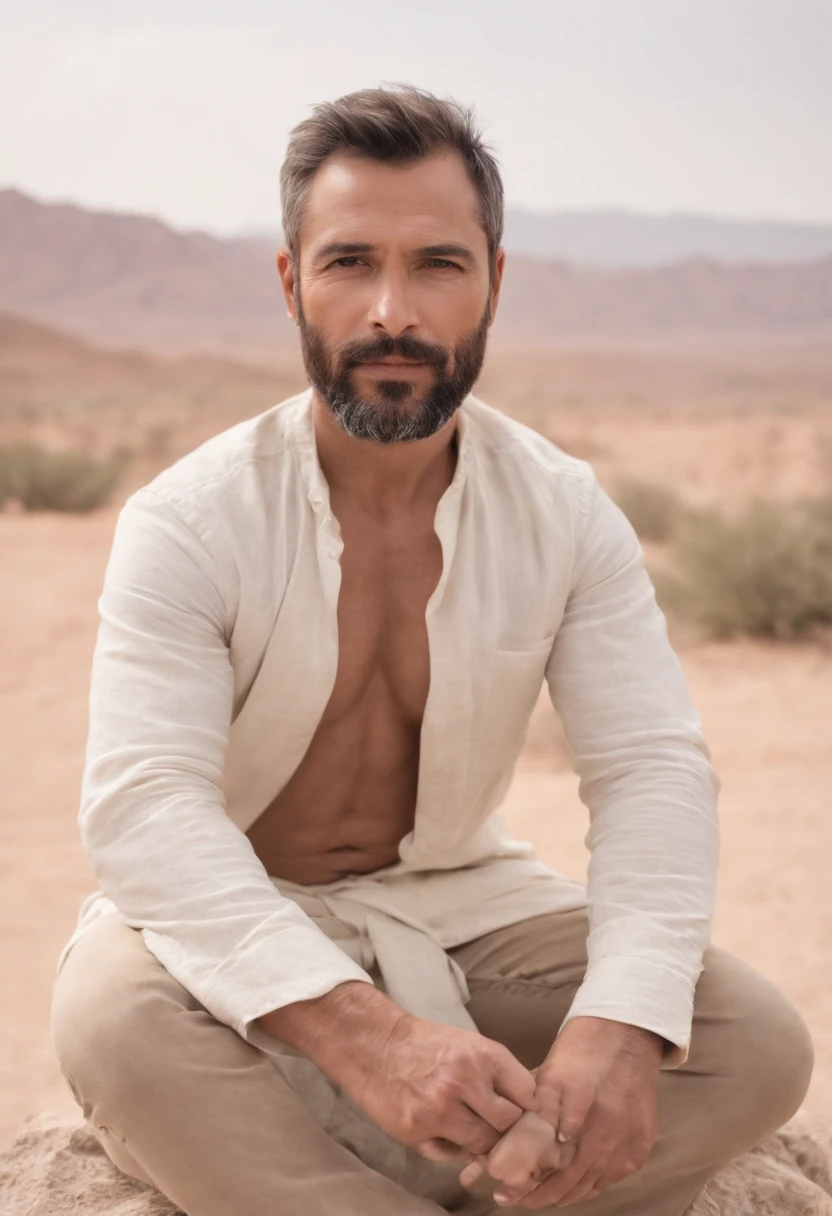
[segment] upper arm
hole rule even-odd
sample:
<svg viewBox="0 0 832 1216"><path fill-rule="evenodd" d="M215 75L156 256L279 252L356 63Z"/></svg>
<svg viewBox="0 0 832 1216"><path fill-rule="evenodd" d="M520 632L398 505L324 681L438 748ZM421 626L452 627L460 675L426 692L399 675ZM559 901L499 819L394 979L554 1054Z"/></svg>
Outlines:
<svg viewBox="0 0 832 1216"><path fill-rule="evenodd" d="M593 472L585 484L570 591L546 670L552 701L561 715L577 771L586 782L609 773L613 765L651 757L676 742L693 746L709 759L698 716L692 704L680 662L669 641L665 616L656 602L654 587L645 567L643 549L629 520L601 486Z"/></svg>
<svg viewBox="0 0 832 1216"><path fill-rule="evenodd" d="M127 501L119 517L99 602L100 624L93 660L90 696L90 727L82 804L82 825L93 815L97 802L121 782L133 791L144 782L179 775L218 797L230 726L233 680L227 637L228 617L216 562L201 539L164 500L144 490ZM109 804L112 816L130 805L126 799Z"/></svg>

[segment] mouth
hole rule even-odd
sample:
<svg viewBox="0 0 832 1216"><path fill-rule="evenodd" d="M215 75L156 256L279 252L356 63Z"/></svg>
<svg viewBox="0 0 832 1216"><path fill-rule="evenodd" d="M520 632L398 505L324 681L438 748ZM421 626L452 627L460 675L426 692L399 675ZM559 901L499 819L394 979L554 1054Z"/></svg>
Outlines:
<svg viewBox="0 0 832 1216"><path fill-rule="evenodd" d="M409 371L413 369L428 366L424 361L399 359L377 359L360 362L357 366L363 369L383 373L392 373Z"/></svg>

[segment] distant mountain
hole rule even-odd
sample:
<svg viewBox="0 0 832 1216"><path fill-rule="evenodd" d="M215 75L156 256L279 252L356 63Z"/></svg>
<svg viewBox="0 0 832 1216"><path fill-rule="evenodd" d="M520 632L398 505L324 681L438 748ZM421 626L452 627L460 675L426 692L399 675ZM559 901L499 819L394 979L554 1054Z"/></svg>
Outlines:
<svg viewBox="0 0 832 1216"><path fill-rule="evenodd" d="M623 209L611 209L541 213L509 208L506 214L504 241L506 251L540 260L560 260L576 265L616 267L653 267L691 259L707 258L727 263L789 264L832 257L832 224L730 219L690 213L654 215ZM247 240L267 239L278 243L281 233L252 230L240 235Z"/></svg>
<svg viewBox="0 0 832 1216"><path fill-rule="evenodd" d="M247 237L229 239L175 230L154 218L94 212L68 204L43 204L15 190L0 191L0 309L51 324L98 342L162 348L273 347L294 340L295 329L287 320L274 264L275 239ZM659 267L629 268L584 267L514 255L509 261L494 340L547 347L569 341L620 341L709 337L725 339L747 336L814 337L832 335L832 257L790 265L726 265L702 257Z"/></svg>
<svg viewBox="0 0 832 1216"><path fill-rule="evenodd" d="M707 258L728 263L794 263L832 257L832 224L808 224L772 221L736 220L692 214L651 215L620 209L535 214L526 210L507 210L504 246L509 251L539 259L563 260L574 264L616 267L644 267L664 265L692 258Z"/></svg>
<svg viewBox="0 0 832 1216"><path fill-rule="evenodd" d="M43 204L16 190L0 191L0 309L32 317L100 342L153 346L182 347L206 344L232 345L285 341L290 332L270 245L242 240L229 241L201 233L177 231L153 217L95 212L70 204Z"/></svg>
<svg viewBox="0 0 832 1216"><path fill-rule="evenodd" d="M515 257L506 273L501 305L501 340L544 347L567 339L584 341L673 340L734 340L745 337L832 339L832 258L791 266L728 266L706 259L693 259L668 266L640 269L581 268L561 263L546 263Z"/></svg>

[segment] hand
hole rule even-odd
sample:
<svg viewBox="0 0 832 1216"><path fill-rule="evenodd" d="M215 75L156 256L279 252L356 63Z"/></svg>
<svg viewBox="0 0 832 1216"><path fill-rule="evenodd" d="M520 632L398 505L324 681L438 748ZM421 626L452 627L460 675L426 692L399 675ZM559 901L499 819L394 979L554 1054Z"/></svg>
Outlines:
<svg viewBox="0 0 832 1216"><path fill-rule="evenodd" d="M513 1127L488 1158L487 1167L500 1181L494 1199L533 1210L556 1204L562 1207L597 1195L614 1183L637 1172L647 1160L657 1135L658 1071L663 1049L661 1037L640 1028L602 1018L577 1017L568 1022L537 1072L534 1111L551 1127L553 1139L549 1143L529 1118ZM559 1144L573 1149L570 1161L552 1164L555 1134ZM475 1178L473 1167L462 1172L468 1178Z"/></svg>
<svg viewBox="0 0 832 1216"><path fill-rule="evenodd" d="M557 1140L555 1127L533 1111L528 1111L522 1115L504 1135L488 1155L476 1155L460 1173L459 1180L464 1187L472 1188L483 1175L487 1174L501 1184L495 1192L495 1198L500 1202L502 1196L514 1195L522 1196L534 1189L554 1170L563 1170L570 1164L578 1148L574 1139L562 1144Z"/></svg>
<svg viewBox="0 0 832 1216"><path fill-rule="evenodd" d="M379 1048L356 1064L342 1081L343 1087L382 1130L432 1160L465 1160L472 1154L486 1154L534 1102L535 1078L504 1046L475 1032L402 1013Z"/></svg>

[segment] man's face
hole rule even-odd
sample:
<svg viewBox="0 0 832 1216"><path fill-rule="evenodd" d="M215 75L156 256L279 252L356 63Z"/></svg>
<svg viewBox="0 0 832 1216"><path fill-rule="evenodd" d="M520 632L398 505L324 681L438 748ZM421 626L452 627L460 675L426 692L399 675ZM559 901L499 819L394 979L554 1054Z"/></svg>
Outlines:
<svg viewBox="0 0 832 1216"><path fill-rule="evenodd" d="M329 159L316 174L307 197L295 266L284 251L277 257L290 314L298 319L305 369L312 385L344 429L357 438L386 443L426 439L450 419L479 376L502 273L503 253L498 257L493 276L489 274L487 240L479 219L479 197L460 156L444 151L403 167L339 153Z"/></svg>

